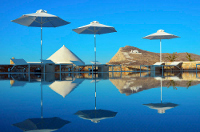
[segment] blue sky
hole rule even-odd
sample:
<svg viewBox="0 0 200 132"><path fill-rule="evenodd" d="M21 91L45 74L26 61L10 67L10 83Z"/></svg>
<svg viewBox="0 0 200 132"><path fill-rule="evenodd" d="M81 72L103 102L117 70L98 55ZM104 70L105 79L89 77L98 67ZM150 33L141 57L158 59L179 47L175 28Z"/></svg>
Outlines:
<svg viewBox="0 0 200 132"><path fill-rule="evenodd" d="M43 58L46 59L57 50L64 45L72 51L84 61L84 62L89 63L94 60L94 50L93 45L94 40L93 35L83 35L73 32L72 29L88 24L92 21L98 21L103 24L116 27L117 33L106 34L97 36L97 60L102 63L105 63L109 61L121 47L128 45L137 47L141 49L159 53L159 40L151 40L141 39L145 36L154 33L159 29L163 29L167 32L181 37L181 38L162 41L162 50L164 53L183 52L195 53L200 55L199 51L200 37L200 7L199 9L200 1L196 0L167 0L169 1L161 0L114 0L103 0L99 1L91 0L76 0L72 1L60 0L54 1L42 0L1 0L0 3L1 10L0 11L1 18L0 25L0 64L8 64L11 57L22 58L28 61L39 61L40 57L40 28L34 27L28 27L10 22L24 14L34 13L39 9L47 10L48 13L56 15L65 20L71 22L71 24L55 28L43 28Z"/></svg>

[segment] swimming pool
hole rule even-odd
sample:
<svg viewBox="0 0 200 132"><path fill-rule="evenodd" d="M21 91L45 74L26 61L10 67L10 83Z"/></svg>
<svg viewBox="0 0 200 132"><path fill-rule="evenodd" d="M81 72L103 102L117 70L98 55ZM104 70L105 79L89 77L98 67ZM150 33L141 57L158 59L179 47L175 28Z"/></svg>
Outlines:
<svg viewBox="0 0 200 132"><path fill-rule="evenodd" d="M162 131L166 132L171 131L200 131L199 123L200 125L200 80L196 74L197 73L189 73L177 74L173 76L155 77L151 77L146 73L125 73L118 72L114 73L108 73L106 74L100 73L95 76L88 73L81 73L71 74L67 73L45 74L39 75L41 74L17 74L0 74L0 114L0 131L5 132L39 131L43 130L48 132L53 131L63 132L68 131L75 132L84 131L82 132L95 131L146 131L144 132Z"/></svg>

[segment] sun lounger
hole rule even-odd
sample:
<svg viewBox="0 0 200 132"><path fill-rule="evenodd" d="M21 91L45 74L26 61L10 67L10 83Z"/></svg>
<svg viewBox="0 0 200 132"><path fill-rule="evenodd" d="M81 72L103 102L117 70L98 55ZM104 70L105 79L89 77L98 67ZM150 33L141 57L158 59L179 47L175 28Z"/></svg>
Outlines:
<svg viewBox="0 0 200 132"><path fill-rule="evenodd" d="M10 59L13 63L14 64L12 68L7 70L9 71L9 72L13 70L15 67L15 66L24 65L28 65L28 63L23 59Z"/></svg>
<svg viewBox="0 0 200 132"><path fill-rule="evenodd" d="M11 59L11 60L14 64L15 65L27 65L27 62L23 59Z"/></svg>
<svg viewBox="0 0 200 132"><path fill-rule="evenodd" d="M71 64L75 64L77 66L84 65L79 61L69 61L73 63Z"/></svg>
<svg viewBox="0 0 200 132"><path fill-rule="evenodd" d="M42 60L42 63L45 64L55 64L53 61L49 60Z"/></svg>
<svg viewBox="0 0 200 132"><path fill-rule="evenodd" d="M155 64L151 65L142 65L140 66L140 70L141 72L141 67L146 67L150 69L152 71L159 71L163 69L163 66L166 64L163 62L156 62Z"/></svg>
<svg viewBox="0 0 200 132"><path fill-rule="evenodd" d="M159 65L157 66L161 65L165 65L165 63L163 62L157 62L154 64L152 65Z"/></svg>
<svg viewBox="0 0 200 132"><path fill-rule="evenodd" d="M153 71L158 71L162 69L164 68L162 67L166 64L163 62L156 62L156 63L150 66L152 72Z"/></svg>
<svg viewBox="0 0 200 132"><path fill-rule="evenodd" d="M150 67L154 67L158 66L158 67L166 64L163 62L156 62L155 64L151 65L142 65L140 66Z"/></svg>
<svg viewBox="0 0 200 132"><path fill-rule="evenodd" d="M169 65L172 66L179 66L177 65L182 64L182 62L173 62Z"/></svg>
<svg viewBox="0 0 200 132"><path fill-rule="evenodd" d="M169 65L165 65L165 66L172 67L177 67L178 69L182 69L180 67L183 62L173 62Z"/></svg>
<svg viewBox="0 0 200 132"><path fill-rule="evenodd" d="M96 65L101 64L100 62L96 61ZM95 61L89 61L93 64L95 64Z"/></svg>

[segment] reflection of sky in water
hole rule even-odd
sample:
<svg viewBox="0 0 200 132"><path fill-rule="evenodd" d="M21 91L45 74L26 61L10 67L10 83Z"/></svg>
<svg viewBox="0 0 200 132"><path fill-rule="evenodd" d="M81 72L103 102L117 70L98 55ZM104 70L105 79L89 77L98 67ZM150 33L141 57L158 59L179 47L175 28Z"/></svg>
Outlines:
<svg viewBox="0 0 200 132"><path fill-rule="evenodd" d="M89 80L85 79L67 95L63 99L63 96L57 93L49 87L50 84L43 85L43 114L44 118L58 117L64 120L70 121L71 123L65 125L57 131L199 131L200 115L200 97L199 95L200 91L198 83L188 88L184 87L176 86L177 90L173 88L173 84L167 89L167 83L163 82L162 95L163 104L169 102L179 105L171 109L166 110L164 114L158 114L157 110L148 108L142 104L156 103L160 103L160 87L147 89L127 96L123 93L121 94L114 84L109 80L100 80L97 84L97 109L109 110L112 111L117 112L116 117L105 119L98 123L94 123L90 121L79 118L75 113L81 110L92 110L95 106L95 91L94 86L96 85ZM22 87L10 87L10 80L0 80L0 114L1 112L0 121L0 129L5 132L9 131L22 132L19 128L12 126L12 124L18 123L30 118L40 118L41 114L41 91L41 82L29 83L28 82ZM138 78L137 78L131 80L139 82ZM146 87L141 84L138 88ZM130 82L131 78L127 81ZM134 88L134 85L130 86Z"/></svg>

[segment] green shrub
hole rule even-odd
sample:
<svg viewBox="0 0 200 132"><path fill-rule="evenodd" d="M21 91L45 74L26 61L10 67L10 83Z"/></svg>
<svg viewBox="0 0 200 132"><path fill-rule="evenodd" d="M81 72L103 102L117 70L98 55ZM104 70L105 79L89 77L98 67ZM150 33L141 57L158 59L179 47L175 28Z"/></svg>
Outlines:
<svg viewBox="0 0 200 132"><path fill-rule="evenodd" d="M175 51L171 56L168 52L168 57L167 55L166 59L172 62L175 61L176 57L177 58Z"/></svg>
<svg viewBox="0 0 200 132"><path fill-rule="evenodd" d="M191 57L191 55L190 54L186 52L187 56L185 57L190 61L194 61Z"/></svg>
<svg viewBox="0 0 200 132"><path fill-rule="evenodd" d="M170 80L167 84L167 88L171 87L172 85L173 89L177 90L176 84L177 85L175 81L174 80Z"/></svg>

